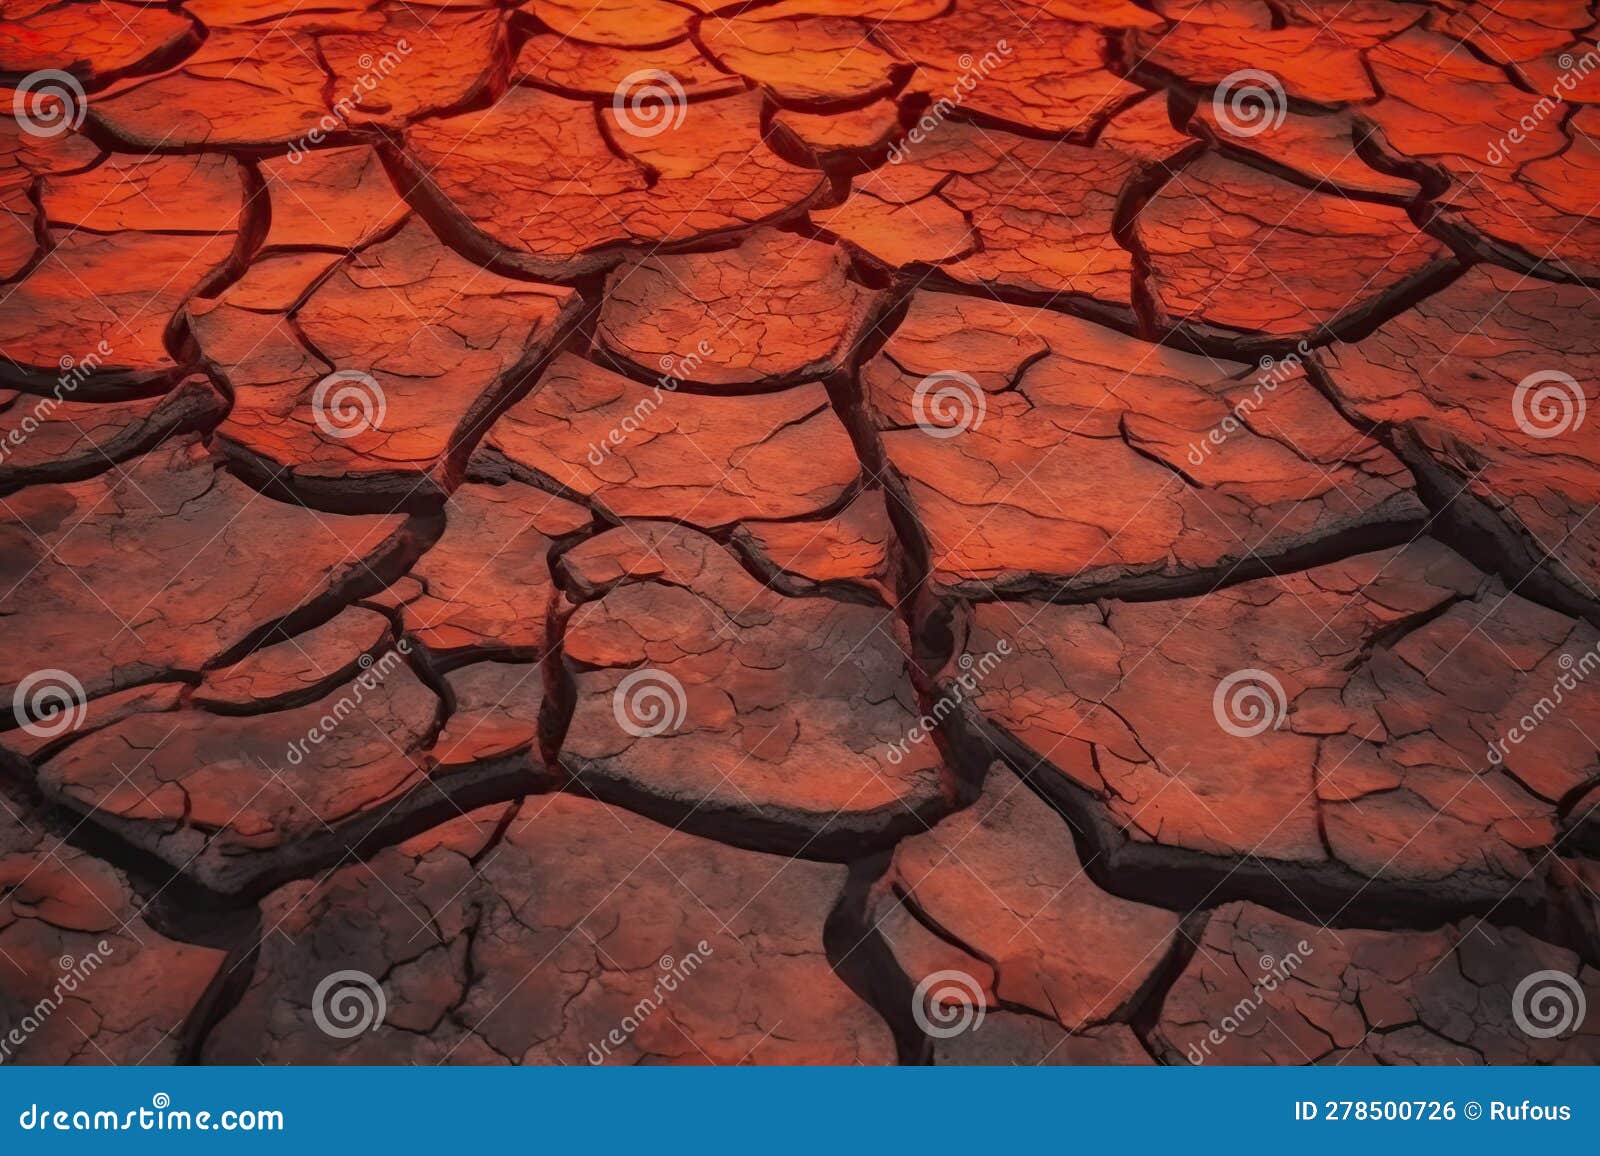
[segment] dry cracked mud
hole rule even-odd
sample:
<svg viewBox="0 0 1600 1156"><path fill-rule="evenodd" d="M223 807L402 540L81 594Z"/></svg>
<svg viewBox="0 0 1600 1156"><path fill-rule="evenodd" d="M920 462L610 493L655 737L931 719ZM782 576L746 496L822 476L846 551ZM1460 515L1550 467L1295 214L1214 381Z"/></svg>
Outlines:
<svg viewBox="0 0 1600 1156"><path fill-rule="evenodd" d="M1591 0L601 0L16 0L0 20L0 398L0 1063L848 1064L1600 1063L1600 5Z"/></svg>

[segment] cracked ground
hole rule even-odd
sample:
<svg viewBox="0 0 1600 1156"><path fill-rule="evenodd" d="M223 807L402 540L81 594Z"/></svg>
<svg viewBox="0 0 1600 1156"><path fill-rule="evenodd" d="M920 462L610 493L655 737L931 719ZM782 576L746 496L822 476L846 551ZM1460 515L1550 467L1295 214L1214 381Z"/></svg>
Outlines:
<svg viewBox="0 0 1600 1156"><path fill-rule="evenodd" d="M1592 0L434 0L7 0L0 25L0 443L0 995L0 1061L31 1063L1497 1064L1600 1063L1600 10ZM1571 1015L1528 1003L1529 983L1553 977Z"/></svg>

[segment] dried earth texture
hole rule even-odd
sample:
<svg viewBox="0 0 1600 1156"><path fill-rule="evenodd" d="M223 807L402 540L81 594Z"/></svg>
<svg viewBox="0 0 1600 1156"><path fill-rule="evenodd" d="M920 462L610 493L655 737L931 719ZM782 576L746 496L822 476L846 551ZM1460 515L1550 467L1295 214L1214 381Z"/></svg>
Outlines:
<svg viewBox="0 0 1600 1156"><path fill-rule="evenodd" d="M1035 1064L1600 1063L1600 4L1590 0L409 0L17 0L0 15L0 351L0 1063Z"/></svg>

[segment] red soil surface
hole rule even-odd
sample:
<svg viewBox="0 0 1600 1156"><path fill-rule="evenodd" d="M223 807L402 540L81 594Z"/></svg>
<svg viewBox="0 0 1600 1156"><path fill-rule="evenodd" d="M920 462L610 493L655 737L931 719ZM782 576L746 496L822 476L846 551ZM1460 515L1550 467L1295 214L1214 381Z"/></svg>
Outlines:
<svg viewBox="0 0 1600 1156"><path fill-rule="evenodd" d="M0 21L0 432L0 1022L0 1060L42 1063L1597 1063L1600 1057L1600 53L1593 2L1446 0L440 0L16 0ZM1550 1032L1533 999L1553 981L1574 1012Z"/></svg>

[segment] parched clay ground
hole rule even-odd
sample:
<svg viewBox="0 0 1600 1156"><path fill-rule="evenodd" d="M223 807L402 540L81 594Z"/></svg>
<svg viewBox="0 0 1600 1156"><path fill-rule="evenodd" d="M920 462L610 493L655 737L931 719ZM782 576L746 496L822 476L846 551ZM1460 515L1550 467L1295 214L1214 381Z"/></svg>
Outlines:
<svg viewBox="0 0 1600 1156"><path fill-rule="evenodd" d="M1600 1063L1600 7L1589 0L430 0L14 0L1 20L0 289L0 808L0 1061L41 1063Z"/></svg>

